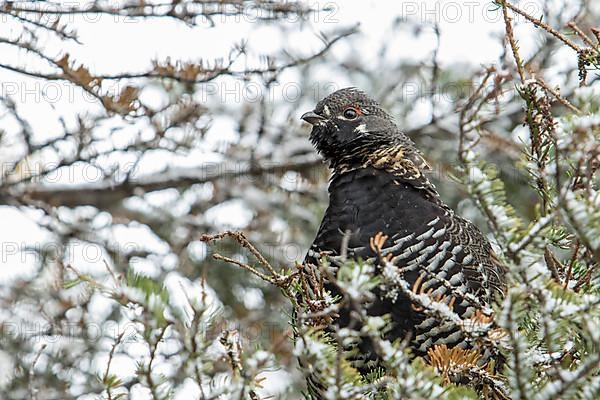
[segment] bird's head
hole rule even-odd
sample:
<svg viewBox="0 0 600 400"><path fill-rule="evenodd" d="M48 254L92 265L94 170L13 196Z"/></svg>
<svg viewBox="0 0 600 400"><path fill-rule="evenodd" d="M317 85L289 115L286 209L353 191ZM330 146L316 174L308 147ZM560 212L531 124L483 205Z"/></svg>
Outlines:
<svg viewBox="0 0 600 400"><path fill-rule="evenodd" d="M402 158L409 163L411 159L417 164L427 165L416 149L413 142L397 128L391 116L374 100L361 91L355 88L346 88L337 91L326 97L318 103L314 110L303 114L301 118L314 126L309 137L316 149L329 163L334 170L352 169L367 164L373 164L384 157L397 159ZM415 165L418 169L421 165Z"/></svg>

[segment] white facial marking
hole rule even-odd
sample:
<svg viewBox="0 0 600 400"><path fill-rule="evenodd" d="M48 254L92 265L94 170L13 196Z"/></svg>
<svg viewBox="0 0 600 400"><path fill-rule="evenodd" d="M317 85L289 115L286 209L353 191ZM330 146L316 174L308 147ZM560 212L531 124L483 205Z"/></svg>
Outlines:
<svg viewBox="0 0 600 400"><path fill-rule="evenodd" d="M328 117L332 116L331 115L331 113L329 107L326 105L324 105L323 110L324 114Z"/></svg>
<svg viewBox="0 0 600 400"><path fill-rule="evenodd" d="M354 130L355 133L366 133L368 132L366 128L366 124L359 124Z"/></svg>

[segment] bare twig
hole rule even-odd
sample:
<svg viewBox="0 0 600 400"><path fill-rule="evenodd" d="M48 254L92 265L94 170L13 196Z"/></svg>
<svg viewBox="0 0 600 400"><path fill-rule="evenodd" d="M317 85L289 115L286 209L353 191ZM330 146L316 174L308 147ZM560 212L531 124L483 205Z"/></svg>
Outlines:
<svg viewBox="0 0 600 400"><path fill-rule="evenodd" d="M501 4L502 6L504 23L505 23L506 36L508 40L511 47L518 73L520 77L521 83L525 83L525 75L523 65L514 36L512 25L512 20L508 14L507 7L511 4L506 0L501 0Z"/></svg>
<svg viewBox="0 0 600 400"><path fill-rule="evenodd" d="M200 240L207 242L212 242L221 240L226 237L234 238L242 247L250 251L250 252L269 273L269 275L263 273L246 263L243 263L234 259L217 253L213 254L214 259L225 261L225 262L236 265L250 272L263 280L281 288L281 289L286 290L292 280L294 275L285 275L276 271L266 259L246 237L242 232L230 231L225 231L225 232L213 235L209 235L205 234L201 236Z"/></svg>
<svg viewBox="0 0 600 400"><path fill-rule="evenodd" d="M37 400L37 395L38 391L35 387L35 367L44 350L46 349L47 345L43 344L37 352L29 370L29 391L30 399Z"/></svg>
<svg viewBox="0 0 600 400"><path fill-rule="evenodd" d="M123 338L126 331L124 329L117 337L109 353L109 357L108 359L106 368L103 377L102 382L106 385L107 395L108 400L113 400L112 393L113 386L114 382L109 379L110 368L112 363L115 352L117 347L121 342Z"/></svg>
<svg viewBox="0 0 600 400"><path fill-rule="evenodd" d="M582 51L581 47L578 46L569 39L564 35L544 22L543 22L541 18L537 19L517 7L509 2L505 0L500 0L503 8L508 8L514 12L524 17L529 21L533 23L535 26L539 27L548 32L567 45L578 53Z"/></svg>
<svg viewBox="0 0 600 400"><path fill-rule="evenodd" d="M552 94L560 103L576 114L581 115L582 111L580 110L565 98L556 90L547 85L545 81L540 77L536 75L536 83L548 92Z"/></svg>
<svg viewBox="0 0 600 400"><path fill-rule="evenodd" d="M574 30L577 35L592 49L597 47L597 44L593 43L593 42L577 25L574 21L570 21L567 25L569 27Z"/></svg>

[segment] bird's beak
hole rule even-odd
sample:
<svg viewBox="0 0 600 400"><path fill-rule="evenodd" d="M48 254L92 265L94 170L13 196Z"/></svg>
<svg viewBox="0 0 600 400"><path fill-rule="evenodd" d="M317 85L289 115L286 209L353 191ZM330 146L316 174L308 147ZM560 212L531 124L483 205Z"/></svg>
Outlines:
<svg viewBox="0 0 600 400"><path fill-rule="evenodd" d="M325 120L325 118L317 114L313 111L311 111L304 113L301 117L301 119L313 125L317 124Z"/></svg>

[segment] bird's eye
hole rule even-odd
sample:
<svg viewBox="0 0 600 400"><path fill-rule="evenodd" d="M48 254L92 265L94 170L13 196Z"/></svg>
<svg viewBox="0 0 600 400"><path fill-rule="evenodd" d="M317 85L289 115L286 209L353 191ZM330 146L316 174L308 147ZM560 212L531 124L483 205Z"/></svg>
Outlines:
<svg viewBox="0 0 600 400"><path fill-rule="evenodd" d="M351 120L357 118L358 114L358 112L353 108L348 108L343 112L343 116L347 119Z"/></svg>

